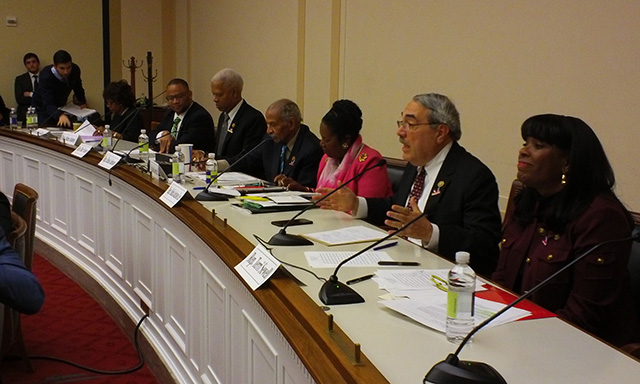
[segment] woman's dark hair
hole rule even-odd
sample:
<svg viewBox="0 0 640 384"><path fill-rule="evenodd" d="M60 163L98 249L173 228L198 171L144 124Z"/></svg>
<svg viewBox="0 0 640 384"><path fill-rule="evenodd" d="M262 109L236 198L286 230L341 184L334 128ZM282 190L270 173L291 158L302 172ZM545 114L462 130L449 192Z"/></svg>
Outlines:
<svg viewBox="0 0 640 384"><path fill-rule="evenodd" d="M126 80L121 80L116 82L112 82L108 84L103 93L104 100L111 100L111 101L122 105L126 108L133 108L135 103L135 97L133 93L132 87L128 84Z"/></svg>
<svg viewBox="0 0 640 384"><path fill-rule="evenodd" d="M561 193L553 198L553 209L545 210L540 218L547 228L557 233L563 232L567 223L579 216L589 205L598 194L612 190L615 183L614 173L601 144L594 132L585 122L578 118L551 114L532 116L524 122L521 129L522 138L525 140L530 137L540 140L558 148L568 156L568 170L565 174L566 183ZM515 199L516 205L515 216L520 225L528 225L536 216L536 204L541 198L533 188L525 188Z"/></svg>
<svg viewBox="0 0 640 384"><path fill-rule="evenodd" d="M351 100L343 99L334 102L331 109L328 111L322 119L322 121L340 141L343 141L348 135L350 139L349 144L353 143L357 138L362 127L363 122L362 117L362 112L358 106Z"/></svg>

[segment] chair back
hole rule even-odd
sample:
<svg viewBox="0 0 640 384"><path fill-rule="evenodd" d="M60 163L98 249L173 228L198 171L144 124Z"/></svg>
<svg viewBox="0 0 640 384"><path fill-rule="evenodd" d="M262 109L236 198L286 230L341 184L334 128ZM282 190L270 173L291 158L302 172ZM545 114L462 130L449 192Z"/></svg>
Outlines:
<svg viewBox="0 0 640 384"><path fill-rule="evenodd" d="M634 300L637 313L640 321L640 243L634 241L632 244L632 248L629 259L628 263L628 267L630 275L630 279L632 296ZM634 212L630 212L633 218L635 225L640 225L640 213Z"/></svg>
<svg viewBox="0 0 640 384"><path fill-rule="evenodd" d="M21 257L24 262L25 255L25 249L27 229L27 225L25 220L21 216L14 212L11 212L11 216L13 224L13 230L7 235L7 239L10 244L14 249Z"/></svg>
<svg viewBox="0 0 640 384"><path fill-rule="evenodd" d="M36 220L36 203L39 197L37 192L30 187L21 183L15 184L12 205L12 211L16 213L22 217L26 223L27 227L27 231L25 239L24 261L27 268L31 271L35 238Z"/></svg>
<svg viewBox="0 0 640 384"><path fill-rule="evenodd" d="M389 179L391 183L393 193L397 192L400 186L400 182L402 178L407 162L404 160L385 157L385 159L387 162L387 171Z"/></svg>

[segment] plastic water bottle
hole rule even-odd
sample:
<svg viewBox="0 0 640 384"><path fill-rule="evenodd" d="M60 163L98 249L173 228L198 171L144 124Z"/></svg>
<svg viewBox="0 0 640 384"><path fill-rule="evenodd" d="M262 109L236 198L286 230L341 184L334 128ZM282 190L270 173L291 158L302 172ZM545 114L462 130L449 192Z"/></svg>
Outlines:
<svg viewBox="0 0 640 384"><path fill-rule="evenodd" d="M146 133L146 129L141 129L141 133L138 138L138 143L140 147L139 150L140 158L146 166L149 158L149 138Z"/></svg>
<svg viewBox="0 0 640 384"><path fill-rule="evenodd" d="M215 153L209 153L208 155L208 159L206 162L206 180L207 184L211 183L214 178L216 178L218 174L218 165L216 160L215 159Z"/></svg>
<svg viewBox="0 0 640 384"><path fill-rule="evenodd" d="M175 152L171 159L172 167L172 176L173 180L181 184L185 184L185 157L180 147L176 147Z"/></svg>
<svg viewBox="0 0 640 384"><path fill-rule="evenodd" d="M26 128L28 129L29 133L31 133L33 129L37 129L37 122L34 127L34 124L35 108L33 107L28 107L26 115Z"/></svg>
<svg viewBox="0 0 640 384"><path fill-rule="evenodd" d="M110 125L105 125L105 128L102 134L103 137L101 145L105 151L111 148L112 142L112 132L110 129Z"/></svg>
<svg viewBox="0 0 640 384"><path fill-rule="evenodd" d="M476 275L472 268L469 266L470 256L469 252L457 252L455 256L456 264L448 273L448 280L446 334L447 340L454 343L459 344L474 327L474 307L475 295Z"/></svg>
<svg viewBox="0 0 640 384"><path fill-rule="evenodd" d="M10 122L10 129L13 130L17 130L17 114L15 108L11 108L10 112L10 116L9 120Z"/></svg>

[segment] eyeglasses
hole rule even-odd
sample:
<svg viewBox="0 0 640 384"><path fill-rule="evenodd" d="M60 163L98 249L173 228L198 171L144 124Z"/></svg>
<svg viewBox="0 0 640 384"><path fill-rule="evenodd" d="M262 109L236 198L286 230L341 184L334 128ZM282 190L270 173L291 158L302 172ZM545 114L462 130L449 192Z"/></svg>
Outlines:
<svg viewBox="0 0 640 384"><path fill-rule="evenodd" d="M183 93L179 93L181 94L171 95L166 96L166 100L168 101L179 100L183 99L185 96L185 94Z"/></svg>
<svg viewBox="0 0 640 384"><path fill-rule="evenodd" d="M397 121L397 124L398 128L413 130L416 130L418 126L425 125L440 125L445 123L436 122L434 124L433 122L417 123L412 123L401 121Z"/></svg>

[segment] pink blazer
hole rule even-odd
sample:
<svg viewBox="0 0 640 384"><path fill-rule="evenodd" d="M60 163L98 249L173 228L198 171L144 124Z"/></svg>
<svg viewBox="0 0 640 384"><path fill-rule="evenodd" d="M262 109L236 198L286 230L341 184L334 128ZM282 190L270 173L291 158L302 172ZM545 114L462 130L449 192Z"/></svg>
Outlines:
<svg viewBox="0 0 640 384"><path fill-rule="evenodd" d="M359 178L349 184L347 188L351 189L357 196L368 198L380 198L392 196L391 184L388 175L386 165L376 168L369 171ZM347 171L342 181L348 180L365 169L373 166L382 158L381 154L376 150L364 144L362 149ZM328 157L325 153L320 162L317 178L319 180L328 159ZM318 184L318 188L326 186Z"/></svg>

